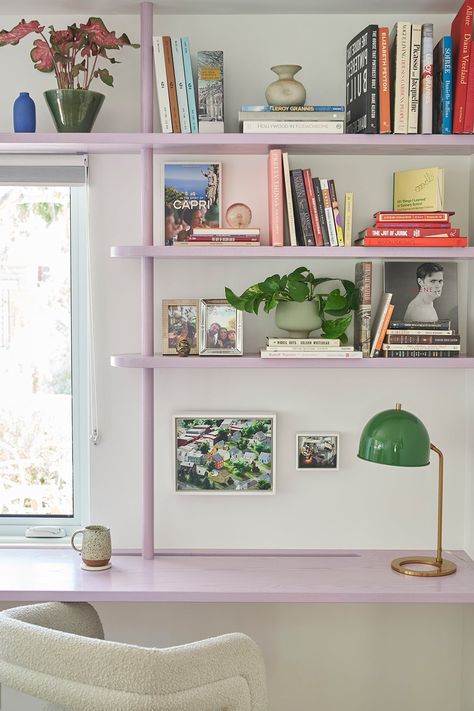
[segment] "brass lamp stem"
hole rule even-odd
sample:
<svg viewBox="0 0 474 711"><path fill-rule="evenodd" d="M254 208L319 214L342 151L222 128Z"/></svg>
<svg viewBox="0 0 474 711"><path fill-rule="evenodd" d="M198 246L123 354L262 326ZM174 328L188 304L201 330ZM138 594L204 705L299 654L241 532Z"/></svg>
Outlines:
<svg viewBox="0 0 474 711"><path fill-rule="evenodd" d="M429 448L437 454L438 454L439 460L438 489L438 521L437 544L437 555L436 560L440 565L442 562L442 524L443 502L443 470L444 458L441 450L431 443Z"/></svg>

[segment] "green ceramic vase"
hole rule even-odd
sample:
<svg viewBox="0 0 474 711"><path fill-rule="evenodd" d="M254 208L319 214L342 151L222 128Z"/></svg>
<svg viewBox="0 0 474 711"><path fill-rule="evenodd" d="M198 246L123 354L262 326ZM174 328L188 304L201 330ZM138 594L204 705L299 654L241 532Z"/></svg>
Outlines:
<svg viewBox="0 0 474 711"><path fill-rule="evenodd" d="M288 332L291 338L307 338L311 332L321 327L322 321L320 317L318 303L315 301L293 302L287 301L283 301L278 303L276 308L275 319L277 327Z"/></svg>
<svg viewBox="0 0 474 711"><path fill-rule="evenodd" d="M43 92L58 132L91 132L93 126L100 109L105 98L103 94L89 90L77 89L54 89Z"/></svg>

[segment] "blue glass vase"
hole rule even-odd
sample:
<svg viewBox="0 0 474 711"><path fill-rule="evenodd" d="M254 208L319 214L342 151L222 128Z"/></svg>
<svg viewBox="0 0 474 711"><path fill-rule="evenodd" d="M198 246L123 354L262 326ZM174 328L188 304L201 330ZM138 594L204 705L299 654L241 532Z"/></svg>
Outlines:
<svg viewBox="0 0 474 711"><path fill-rule="evenodd" d="M14 132L35 132L36 128L36 110L34 101L27 92L21 92L13 104L13 114Z"/></svg>

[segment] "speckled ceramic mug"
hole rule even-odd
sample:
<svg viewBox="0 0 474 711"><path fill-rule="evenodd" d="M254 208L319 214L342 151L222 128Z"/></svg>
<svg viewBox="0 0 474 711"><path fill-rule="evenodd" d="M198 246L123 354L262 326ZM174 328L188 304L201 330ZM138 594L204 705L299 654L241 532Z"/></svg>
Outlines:
<svg viewBox="0 0 474 711"><path fill-rule="evenodd" d="M111 541L110 530L108 527L99 525L90 525L74 532L71 539L71 544L74 549L80 553L83 561L88 566L95 567L104 566L109 563L111 556ZM80 548L74 543L75 537L82 533L82 544Z"/></svg>

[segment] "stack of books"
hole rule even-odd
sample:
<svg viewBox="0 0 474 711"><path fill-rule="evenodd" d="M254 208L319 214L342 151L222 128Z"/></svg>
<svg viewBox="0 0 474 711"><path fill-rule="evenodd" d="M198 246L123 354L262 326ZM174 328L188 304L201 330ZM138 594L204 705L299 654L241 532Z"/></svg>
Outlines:
<svg viewBox="0 0 474 711"><path fill-rule="evenodd" d="M260 246L260 228L245 228L241 229L210 227L208 228L194 228L185 241L179 241L175 242L175 246L192 246L241 247L251 247Z"/></svg>
<svg viewBox="0 0 474 711"><path fill-rule="evenodd" d="M395 358L414 358L418 357L443 358L460 357L460 336L451 327L451 323L448 319L434 323L394 321L390 322L383 341L382 352L384 357Z"/></svg>
<svg viewBox="0 0 474 711"><path fill-rule="evenodd" d="M345 107L340 105L322 106L309 105L305 106L277 106L255 105L243 105L239 113L239 122L240 130L244 133L305 133L328 134L344 134Z"/></svg>
<svg viewBox="0 0 474 711"><path fill-rule="evenodd" d="M400 211L382 211L375 213L375 223L373 227L366 228L360 232L355 244L370 247L464 247L468 247L468 238L460 235L460 229L452 227L450 218L455 212L437 211L409 212Z"/></svg>
<svg viewBox="0 0 474 711"><path fill-rule="evenodd" d="M290 170L288 154L280 149L273 149L269 151L268 168L269 192L269 213L270 245L282 247L285 243L285 223L286 221L289 246L312 246L319 247L330 246L335 247L344 246L352 229L352 193L345 195L345 223L343 227L341 212L338 200L334 179L313 177L310 168Z"/></svg>
<svg viewBox="0 0 474 711"><path fill-rule="evenodd" d="M267 347L261 350L261 357L270 359L299 358L343 358L347 359L362 358L362 352L354 350L354 346L341 346L340 339L332 339L312 338L300 339L272 337L267 337Z"/></svg>

